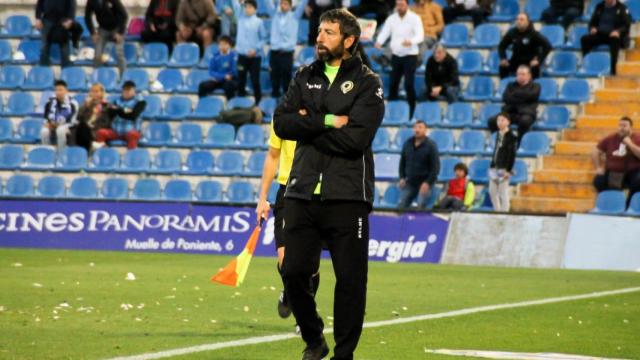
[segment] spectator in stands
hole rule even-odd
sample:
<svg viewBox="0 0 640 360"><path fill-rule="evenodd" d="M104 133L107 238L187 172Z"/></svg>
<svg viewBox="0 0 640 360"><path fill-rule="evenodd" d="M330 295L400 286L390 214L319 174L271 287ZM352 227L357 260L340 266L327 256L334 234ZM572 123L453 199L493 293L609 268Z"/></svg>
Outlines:
<svg viewBox="0 0 640 360"><path fill-rule="evenodd" d="M391 63L392 67L389 100L398 100L398 92L401 79L404 77L404 83L411 114L412 116L416 102L416 97L414 84L415 80L415 74L418 63L419 46L424 40L424 30L420 17L415 13L409 9L408 0L396 0L396 12L389 17L378 35L375 47L380 49L390 37L390 46L392 54L392 59Z"/></svg>
<svg viewBox="0 0 640 360"><path fill-rule="evenodd" d="M399 167L400 180L398 185L402 192L399 208L409 208L413 202L417 197L419 207L425 209L440 169L440 160L437 145L427 135L427 126L425 122L417 120L413 127L414 132L414 136L408 139L403 145Z"/></svg>
<svg viewBox="0 0 640 360"><path fill-rule="evenodd" d="M219 0L215 2L220 18L221 26L221 35L225 35L234 38L236 35L237 29L237 25L236 20L234 16L232 0Z"/></svg>
<svg viewBox="0 0 640 360"><path fill-rule="evenodd" d="M305 9L305 13L309 20L308 45L312 46L316 44L316 39L318 36L318 29L320 25L320 21L319 21L321 14L329 10L344 7L349 7L350 0L309 0Z"/></svg>
<svg viewBox="0 0 640 360"><path fill-rule="evenodd" d="M535 122L537 109L540 93L540 85L532 81L531 70L525 65L521 65L517 71L516 81L509 83L506 88L503 94L503 100L504 104L502 110L514 124L518 125L518 144L526 132L528 132ZM489 129L493 132L498 131L497 117L493 117L489 119Z"/></svg>
<svg viewBox="0 0 640 360"><path fill-rule="evenodd" d="M440 209L458 211L470 209L475 199L475 185L467 178L468 174L468 169L465 163L460 162L454 166L455 178L449 181L445 187L446 196L439 202L437 207Z"/></svg>
<svg viewBox="0 0 640 360"><path fill-rule="evenodd" d="M297 37L299 24L299 20L302 16L308 0L302 0L297 6L296 10L292 12L292 5L291 0L279 0L279 11L276 11L275 6L270 9L272 20L270 39L270 54L269 63L272 88L272 97L279 98L281 94L286 93L292 77L294 57L294 53L297 42ZM271 0L266 2L272 6Z"/></svg>
<svg viewBox="0 0 640 360"><path fill-rule="evenodd" d="M232 40L227 36L222 35L218 42L218 50L211 59L209 65L209 74L212 79L204 81L199 84L198 91L199 97L204 97L216 90L222 87L228 100L235 96L237 85L236 79L237 75L237 56L236 52L232 50Z"/></svg>
<svg viewBox="0 0 640 360"><path fill-rule="evenodd" d="M513 76L520 65L525 65L529 67L534 78L540 77L540 67L544 62L551 49L551 45L545 36L536 30L526 13L519 13L516 19L515 27L511 28L500 41L498 51L500 59L500 77L503 78ZM507 60L507 49L511 47L512 53L511 59Z"/></svg>
<svg viewBox="0 0 640 360"><path fill-rule="evenodd" d="M108 42L114 42L115 46L118 69L121 76L126 68L126 63L124 55L124 49L125 33L128 21L128 15L121 1L122 0L88 0L85 9L85 22L88 30L95 45L94 66L98 67L103 65L103 52ZM95 29L93 17L94 13L98 24L98 29Z"/></svg>
<svg viewBox="0 0 640 360"><path fill-rule="evenodd" d="M382 25L393 10L395 4L395 0L362 0L358 5L350 7L348 10L358 17L363 17L367 14L374 14L378 26L382 26Z"/></svg>
<svg viewBox="0 0 640 360"><path fill-rule="evenodd" d="M599 142L593 153L592 157L596 172L593 183L598 192L614 189L621 190L625 188L629 188L629 193L627 201L627 207L631 198L634 194L640 191L640 133L633 132L633 122L630 118L625 116L620 119L617 132L606 137Z"/></svg>
<svg viewBox="0 0 640 360"><path fill-rule="evenodd" d="M600 45L608 45L609 47L611 62L611 74L615 75L619 49L628 47L630 42L629 35L631 20L630 14L628 9L624 4L617 0L605 0L597 5L596 5L589 23L589 34L585 35L581 38L581 45L583 57L590 52L594 48Z"/></svg>
<svg viewBox="0 0 640 360"><path fill-rule="evenodd" d="M437 42L440 35L444 28L444 24L442 8L432 0L418 0L410 9L420 17L423 25L424 33L424 42L425 48L430 48Z"/></svg>
<svg viewBox="0 0 640 360"><path fill-rule="evenodd" d="M493 206L496 211L508 212L510 208L510 203L509 184L510 178L513 174L513 167L515 162L517 147L517 141L516 137L510 129L510 119L509 114L502 113L497 116L497 125L498 131L496 135L496 140L489 171L489 192Z"/></svg>
<svg viewBox="0 0 640 360"><path fill-rule="evenodd" d="M69 96L66 82L62 80L56 80L54 84L55 92L55 96L49 99L45 106L44 113L45 122L41 132L41 140L43 145L50 145L55 141L59 149L63 149L67 144L68 137L71 133L71 129L77 124L78 102Z"/></svg>
<svg viewBox="0 0 640 360"><path fill-rule="evenodd" d="M113 119L109 128L103 128L96 131L96 140L93 144L93 148L97 149L105 145L105 142L116 140L125 140L127 144L127 149L136 149L141 135L139 131L139 121L142 113L146 107L146 103L141 96L136 94L136 87L134 81L125 81L122 87L122 94L113 103L108 105L107 112Z"/></svg>
<svg viewBox="0 0 640 360"><path fill-rule="evenodd" d="M238 18L238 30L236 40L236 50L238 54L238 84L240 96L246 96L246 88L247 74L251 75L250 76L256 104L260 102L261 96L260 69L261 70L262 55L264 43L267 36L265 27L262 19L257 16L257 4L256 0L244 0L244 10L243 12L239 0L233 0L234 11Z"/></svg>
<svg viewBox="0 0 640 360"><path fill-rule="evenodd" d="M40 55L39 66L50 66L50 48L52 43L59 43L61 50L61 67L71 66L70 55L70 48L69 44L71 39L70 31L73 26L76 8L76 0L37 0L35 17L36 19L35 28L40 30L42 43Z"/></svg>
<svg viewBox="0 0 640 360"><path fill-rule="evenodd" d="M89 95L84 103L80 107L78 114L78 125L76 129L76 144L84 148L89 152L95 137L95 132L100 129L110 127L111 117L108 112L108 103L105 96L105 90L102 84L98 83L94 83L91 87Z"/></svg>
<svg viewBox="0 0 640 360"><path fill-rule="evenodd" d="M159 42L166 44L170 52L176 39L177 28L176 23L176 16L179 0L151 0L145 14L145 26L141 36L142 41L146 43Z"/></svg>
<svg viewBox="0 0 640 360"><path fill-rule="evenodd" d="M215 30L217 23L217 16L212 0L181 0L178 5L176 17L176 22L178 29L176 36L177 43L192 42L198 43L202 51L214 42Z"/></svg>
<svg viewBox="0 0 640 360"><path fill-rule="evenodd" d="M578 18L582 16L584 9L584 0L551 0L548 8L544 10L541 16L542 23L551 24L555 24L560 23L566 29Z"/></svg>
<svg viewBox="0 0 640 360"><path fill-rule="evenodd" d="M448 53L443 45L437 44L435 48L432 56L428 59L425 70L425 77L427 98L432 101L443 99L450 103L458 101L460 89L460 84L458 72L458 65L456 60Z"/></svg>
<svg viewBox="0 0 640 360"><path fill-rule="evenodd" d="M457 17L471 16L474 24L474 27L479 25L486 21L487 17L491 14L493 0L447 0L448 6L443 9L444 22L448 24L454 22Z"/></svg>

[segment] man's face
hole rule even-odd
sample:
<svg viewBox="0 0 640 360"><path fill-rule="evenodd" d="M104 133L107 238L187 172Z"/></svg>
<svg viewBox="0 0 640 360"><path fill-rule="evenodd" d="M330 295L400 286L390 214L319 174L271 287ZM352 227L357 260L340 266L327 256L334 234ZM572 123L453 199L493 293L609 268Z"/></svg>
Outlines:
<svg viewBox="0 0 640 360"><path fill-rule="evenodd" d="M606 6L612 6L616 4L616 0L604 0Z"/></svg>
<svg viewBox="0 0 640 360"><path fill-rule="evenodd" d="M230 45L227 41L219 41L218 46L219 49L223 54L227 54L230 50L231 46Z"/></svg>
<svg viewBox="0 0 640 360"><path fill-rule="evenodd" d="M497 117L497 125L499 130L504 130L509 128L510 124L510 122L505 116L501 115Z"/></svg>
<svg viewBox="0 0 640 360"><path fill-rule="evenodd" d="M245 4L244 9L245 15L249 17L253 16L256 12L256 8L252 5L248 4Z"/></svg>
<svg viewBox="0 0 640 360"><path fill-rule="evenodd" d="M55 87L55 94L56 98L60 101L63 101L66 96L68 92L66 87L61 85L59 85Z"/></svg>
<svg viewBox="0 0 640 360"><path fill-rule="evenodd" d="M427 128L425 124L421 123L416 123L413 127L414 134L415 138L421 139L426 137L427 133Z"/></svg>
<svg viewBox="0 0 640 360"><path fill-rule="evenodd" d="M437 48L434 53L434 57L437 62L443 62L446 56L446 52L445 50L441 48Z"/></svg>
<svg viewBox="0 0 640 360"><path fill-rule="evenodd" d="M519 14L516 19L516 26L518 29L518 30L522 31L526 30L529 26L529 21L526 15L524 14Z"/></svg>
<svg viewBox="0 0 640 360"><path fill-rule="evenodd" d="M401 16L403 16L408 10L408 5L407 0L396 0L396 9Z"/></svg>
<svg viewBox="0 0 640 360"><path fill-rule="evenodd" d="M280 2L280 10L285 13L291 10L291 4L290 2L285 0Z"/></svg>
<svg viewBox="0 0 640 360"><path fill-rule="evenodd" d="M122 91L122 98L127 99L127 100L132 98L135 96L136 92L135 87L130 87L132 88L124 88Z"/></svg>
<svg viewBox="0 0 640 360"><path fill-rule="evenodd" d="M531 80L531 74L529 70L525 69L519 69L517 70L516 79L519 85L527 85Z"/></svg>
<svg viewBox="0 0 640 360"><path fill-rule="evenodd" d="M338 22L333 22L325 21L320 24L317 38L316 53L319 59L326 62L342 58L345 52L345 47L344 42L346 41L340 31L340 27Z"/></svg>
<svg viewBox="0 0 640 360"><path fill-rule="evenodd" d="M620 122L619 120L618 130L618 134L623 138L631 135L632 131L631 124L627 121L621 120Z"/></svg>

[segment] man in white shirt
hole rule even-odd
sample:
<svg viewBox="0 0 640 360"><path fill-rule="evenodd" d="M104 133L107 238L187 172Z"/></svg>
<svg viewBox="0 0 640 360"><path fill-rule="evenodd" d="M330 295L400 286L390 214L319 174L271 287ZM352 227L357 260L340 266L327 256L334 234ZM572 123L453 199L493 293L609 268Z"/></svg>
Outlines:
<svg viewBox="0 0 640 360"><path fill-rule="evenodd" d="M410 106L410 114L413 115L416 101L416 96L414 84L415 80L415 73L418 63L419 46L424 41L424 30L421 19L417 14L409 10L408 0L396 0L396 12L387 18L375 44L376 48L381 48L390 37L390 46L392 54L392 67L389 100L397 100L399 85L402 78L404 76L405 89L408 102Z"/></svg>

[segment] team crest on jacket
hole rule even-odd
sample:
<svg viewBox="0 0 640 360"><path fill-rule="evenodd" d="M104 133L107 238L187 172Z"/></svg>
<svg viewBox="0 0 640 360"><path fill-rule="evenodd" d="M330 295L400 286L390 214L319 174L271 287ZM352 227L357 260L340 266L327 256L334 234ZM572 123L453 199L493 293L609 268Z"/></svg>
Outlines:
<svg viewBox="0 0 640 360"><path fill-rule="evenodd" d="M354 83L351 81L346 81L341 84L341 89L344 95L345 94L346 94L354 88Z"/></svg>

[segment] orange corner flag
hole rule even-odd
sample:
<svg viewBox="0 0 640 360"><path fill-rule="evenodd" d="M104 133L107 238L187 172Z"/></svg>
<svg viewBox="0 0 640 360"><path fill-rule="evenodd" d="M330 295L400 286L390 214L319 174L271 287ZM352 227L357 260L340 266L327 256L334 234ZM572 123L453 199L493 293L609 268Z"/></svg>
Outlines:
<svg viewBox="0 0 640 360"><path fill-rule="evenodd" d="M261 224L254 229L243 250L240 254L210 279L214 282L217 282L221 284L236 287L242 284L246 275L251 260L254 253L261 230Z"/></svg>

